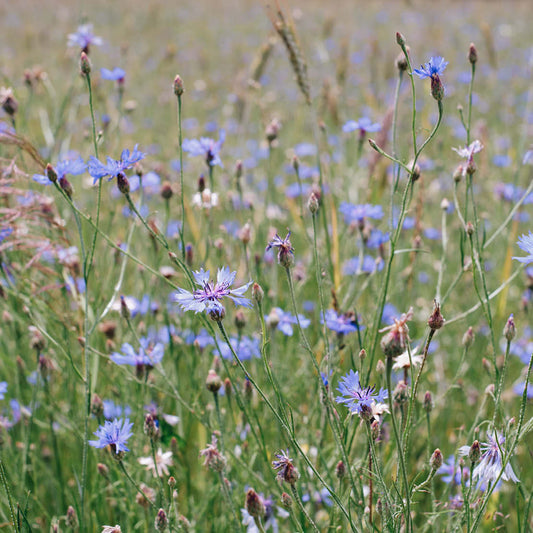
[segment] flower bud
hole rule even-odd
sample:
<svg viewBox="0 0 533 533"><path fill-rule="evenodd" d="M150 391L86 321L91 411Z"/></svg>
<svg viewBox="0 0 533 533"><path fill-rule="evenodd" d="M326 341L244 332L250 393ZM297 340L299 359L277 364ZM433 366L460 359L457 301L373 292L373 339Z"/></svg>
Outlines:
<svg viewBox="0 0 533 533"><path fill-rule="evenodd" d="M117 186L119 190L122 194L129 194L130 190L129 180L123 172L119 172L117 175Z"/></svg>
<svg viewBox="0 0 533 533"><path fill-rule="evenodd" d="M475 463L480 459L481 455L481 450L479 441L475 440L472 445L469 451L468 457L472 463Z"/></svg>
<svg viewBox="0 0 533 533"><path fill-rule="evenodd" d="M284 509L288 510L292 508L293 501L291 496L285 492L283 492L281 496L281 503Z"/></svg>
<svg viewBox="0 0 533 533"><path fill-rule="evenodd" d="M74 191L72 186L68 180L65 176L62 176L59 180L59 182L60 186L69 198L73 198L72 197Z"/></svg>
<svg viewBox="0 0 533 533"><path fill-rule="evenodd" d="M312 192L309 197L308 201L307 206L312 215L316 214L319 208L319 202L317 196Z"/></svg>
<svg viewBox="0 0 533 533"><path fill-rule="evenodd" d="M238 330L243 330L246 325L246 318L243 311L240 308L235 314L234 322Z"/></svg>
<svg viewBox="0 0 533 533"><path fill-rule="evenodd" d="M252 287L252 291L251 293L254 300L260 304L263 299L264 295L264 291L258 283L253 283Z"/></svg>
<svg viewBox="0 0 533 533"><path fill-rule="evenodd" d="M443 462L443 457L441 451L437 448L433 453L430 459L430 466L433 472L437 470L442 466Z"/></svg>
<svg viewBox="0 0 533 533"><path fill-rule="evenodd" d="M145 416L144 426L144 430L145 434L149 436L153 440L158 439L160 435L160 431L157 423L152 414L148 413Z"/></svg>
<svg viewBox="0 0 533 533"><path fill-rule="evenodd" d="M99 474L100 475L106 479L108 478L109 474L109 469L106 464L98 463L97 466L97 470Z"/></svg>
<svg viewBox="0 0 533 533"><path fill-rule="evenodd" d="M131 317L130 312L126 302L124 296L120 295L120 308L121 316L125 319L127 320Z"/></svg>
<svg viewBox="0 0 533 533"><path fill-rule="evenodd" d="M56 171L53 166L49 163L46 166L45 171L47 176L49 180L53 183L57 182L58 178L57 172Z"/></svg>
<svg viewBox="0 0 533 533"><path fill-rule="evenodd" d="M252 517L257 518L263 518L266 512L265 506L261 498L254 489L250 488L247 492L245 502L245 507L247 511Z"/></svg>
<svg viewBox="0 0 533 533"><path fill-rule="evenodd" d="M172 476L171 475L168 479L168 484L171 489L173 489L176 485L177 484L176 479Z"/></svg>
<svg viewBox="0 0 533 533"><path fill-rule="evenodd" d="M407 58L406 58L404 53L400 53L397 57L395 61L395 65L399 72L403 72L407 70L408 66Z"/></svg>
<svg viewBox="0 0 533 533"><path fill-rule="evenodd" d="M66 519L66 523L67 527L74 529L78 528L78 519L77 514L73 507L69 506L67 510Z"/></svg>
<svg viewBox="0 0 533 533"><path fill-rule="evenodd" d="M425 394L423 403L424 409L428 414L432 411L433 407L433 401L432 396L430 391L427 391Z"/></svg>
<svg viewBox="0 0 533 533"><path fill-rule="evenodd" d="M215 394L219 391L222 386L222 381L219 375L212 369L210 369L206 381L206 388L211 392Z"/></svg>
<svg viewBox="0 0 533 533"><path fill-rule="evenodd" d="M381 375L384 374L385 370L386 370L384 362L381 359L377 361L376 367L376 372Z"/></svg>
<svg viewBox="0 0 533 533"><path fill-rule="evenodd" d="M104 412L103 403L101 399L97 394L93 394L91 401L91 412L94 416L98 418L102 416Z"/></svg>
<svg viewBox="0 0 533 533"><path fill-rule="evenodd" d="M174 93L177 97L181 97L184 92L184 86L183 81L179 75L176 75L176 76L173 83L173 89Z"/></svg>
<svg viewBox="0 0 533 533"><path fill-rule="evenodd" d="M168 200L173 197L173 191L171 183L168 181L164 181L161 186L160 194L163 199Z"/></svg>
<svg viewBox="0 0 533 533"><path fill-rule="evenodd" d="M462 343L465 348L469 348L473 343L475 339L475 335L472 327L469 327L463 336L462 341Z"/></svg>
<svg viewBox="0 0 533 533"><path fill-rule="evenodd" d="M405 46L406 42L405 38L400 32L396 32L396 41L399 46Z"/></svg>
<svg viewBox="0 0 533 533"><path fill-rule="evenodd" d="M159 531L165 531L167 528L169 523L167 515L164 509L160 508L156 516L154 525L156 530Z"/></svg>
<svg viewBox="0 0 533 533"><path fill-rule="evenodd" d="M338 479L342 479L345 475L346 473L346 469L345 465L343 461L339 461L336 466L336 475Z"/></svg>
<svg viewBox="0 0 533 533"><path fill-rule="evenodd" d="M470 43L468 55L468 59L471 64L473 65L477 62L478 58L477 48L476 47L474 43Z"/></svg>
<svg viewBox="0 0 533 533"><path fill-rule="evenodd" d="M440 311L440 306L435 300L434 310L432 314L428 320L428 324L431 330L437 330L441 328L444 324L445 320L442 315Z"/></svg>
<svg viewBox="0 0 533 533"><path fill-rule="evenodd" d="M516 328L513 314L511 314L508 319L506 324L503 330L504 337L510 342L515 338L516 334Z"/></svg>
<svg viewBox="0 0 533 533"><path fill-rule="evenodd" d="M86 76L90 74L91 70L91 64L88 55L83 51L82 50L80 57L80 70L82 74Z"/></svg>
<svg viewBox="0 0 533 533"><path fill-rule="evenodd" d="M405 381L401 380L396 386L393 392L393 398L395 403L401 405L408 401L409 397L409 389Z"/></svg>

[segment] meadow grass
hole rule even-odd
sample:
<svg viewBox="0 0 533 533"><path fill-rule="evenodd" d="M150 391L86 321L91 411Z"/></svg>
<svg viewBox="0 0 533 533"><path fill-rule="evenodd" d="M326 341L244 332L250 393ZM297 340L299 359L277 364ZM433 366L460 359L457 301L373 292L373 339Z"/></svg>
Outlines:
<svg viewBox="0 0 533 533"><path fill-rule="evenodd" d="M11 531L336 531L493 531L532 532L532 381L533 205L532 91L533 53L527 2L510 2L507 8L488 2L305 2L265 4L245 1L177 3L23 2L0 6L0 142L0 301L2 305L0 379L0 526Z"/></svg>

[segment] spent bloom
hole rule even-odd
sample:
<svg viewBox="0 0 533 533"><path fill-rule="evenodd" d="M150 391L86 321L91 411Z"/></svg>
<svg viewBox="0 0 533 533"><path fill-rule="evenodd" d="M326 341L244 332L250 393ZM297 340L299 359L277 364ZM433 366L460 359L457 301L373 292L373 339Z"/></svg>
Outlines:
<svg viewBox="0 0 533 533"><path fill-rule="evenodd" d="M109 180L117 176L125 171L144 158L147 155L138 150L138 145L135 146L132 152L128 149L123 150L121 156L120 160L115 160L108 156L107 159L107 164L103 164L93 156L90 157L88 166L90 175L94 178L94 183L104 177L109 176Z"/></svg>
<svg viewBox="0 0 533 533"><path fill-rule="evenodd" d="M173 299L186 311L195 311L195 313L206 311L209 316L215 320L221 320L225 314L225 309L222 303L223 297L228 297L238 306L252 307L251 301L243 296L252 282L250 282L235 289L231 289L231 286L234 281L236 276L236 272L230 272L229 267L223 267L218 270L216 283L209 279L210 271L204 271L203 268L193 273L196 282L201 288L193 291L192 293L184 289L179 288L177 292L173 294Z"/></svg>
<svg viewBox="0 0 533 533"><path fill-rule="evenodd" d="M393 318L393 324L378 331L383 332L388 331L383 337L380 344L382 349L387 357L393 357L401 355L407 348L407 343L409 340L409 330L407 324L407 322L413 318L413 309L411 306L407 312L408 313L404 313L398 318Z"/></svg>
<svg viewBox="0 0 533 533"><path fill-rule="evenodd" d="M93 24L84 24L79 26L75 32L68 35L68 40L67 45L70 47L78 46L80 49L86 53L89 53L90 45L100 46L103 44L103 40L99 37L94 35L93 30Z"/></svg>
<svg viewBox="0 0 533 533"><path fill-rule="evenodd" d="M205 457L203 465L207 467L216 472L222 472L226 465L226 460L224 456L219 452L217 445L217 439L214 433L212 436L212 442L204 449L199 452L200 456Z"/></svg>
<svg viewBox="0 0 533 533"><path fill-rule="evenodd" d="M131 451L127 447L127 441L132 435L131 429L134 423L130 423L128 418L124 419L114 419L111 421L105 421L104 425L99 427L97 431L93 433L99 439L87 441L92 446L98 448L104 448L109 445L117 455L121 452Z"/></svg>
<svg viewBox="0 0 533 533"><path fill-rule="evenodd" d="M202 137L199 139L184 139L182 145L183 151L187 152L192 156L204 156L207 165L210 167L218 165L223 167L219 154L222 146L225 140L225 130L220 130L218 141L206 137Z"/></svg>
<svg viewBox="0 0 533 533"><path fill-rule="evenodd" d="M289 449L285 450L281 450L279 454L276 454L277 460L273 461L272 464L274 469L277 470L277 478L279 482L285 481L293 486L300 477L299 471L293 466L293 460L289 456Z"/></svg>
<svg viewBox="0 0 533 533"><path fill-rule="evenodd" d="M518 240L517 244L522 250L528 254L530 254L525 257L518 257L516 256L512 258L526 264L533 263L533 233L529 231L528 235L521 235Z"/></svg>
<svg viewBox="0 0 533 533"><path fill-rule="evenodd" d="M358 372L350 370L347 375L342 378L337 389L342 395L336 397L336 402L346 404L352 413L357 413L362 419L371 420L377 411L385 412L384 400L388 398L388 391L382 388L377 393L374 386L365 387L361 387Z"/></svg>
<svg viewBox="0 0 533 533"><path fill-rule="evenodd" d="M494 483L500 476L505 481L511 481L518 483L519 481L512 468L510 461L503 467L503 458L502 453L505 453L503 446L505 439L502 434L487 433L488 442L484 443L480 443L482 454L478 464L475 467L473 471L473 480L477 479L477 487L487 487L488 483ZM462 446L459 450L459 454L463 456L468 456L471 450L471 446Z"/></svg>
<svg viewBox="0 0 533 533"><path fill-rule="evenodd" d="M291 232L289 230L284 240L276 233L275 237L267 244L266 251L268 251L274 247L278 247L278 263L282 266L286 268L290 267L294 262L294 249L292 246L290 239Z"/></svg>

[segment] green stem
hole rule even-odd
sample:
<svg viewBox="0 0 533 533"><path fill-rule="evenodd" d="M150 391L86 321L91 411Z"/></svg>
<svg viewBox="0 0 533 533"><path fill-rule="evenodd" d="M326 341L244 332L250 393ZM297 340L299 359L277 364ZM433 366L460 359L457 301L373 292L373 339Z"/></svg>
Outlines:
<svg viewBox="0 0 533 533"><path fill-rule="evenodd" d="M320 533L320 531L308 513L300 498L297 490L294 484L290 484L291 490L293 497L306 519L308 521L312 528L316 533Z"/></svg>
<svg viewBox="0 0 533 533"><path fill-rule="evenodd" d="M185 247L184 238L185 218L184 195L183 163L182 134L182 106L181 95L178 95L178 130L179 150L180 172L180 189L181 211L181 221L180 236L182 251L182 260L185 261Z"/></svg>
<svg viewBox="0 0 533 533"><path fill-rule="evenodd" d="M6 494L12 522L13 531L19 533L20 531L16 517L13 505L12 497L4 466L3 458L0 458L0 479Z"/></svg>
<svg viewBox="0 0 533 533"><path fill-rule="evenodd" d="M142 497L148 501L152 508L156 509L157 511L157 507L154 502L150 500L147 496L141 489L137 483L133 479L127 471L124 464L122 460L118 460L118 464L121 470L124 474L128 480Z"/></svg>

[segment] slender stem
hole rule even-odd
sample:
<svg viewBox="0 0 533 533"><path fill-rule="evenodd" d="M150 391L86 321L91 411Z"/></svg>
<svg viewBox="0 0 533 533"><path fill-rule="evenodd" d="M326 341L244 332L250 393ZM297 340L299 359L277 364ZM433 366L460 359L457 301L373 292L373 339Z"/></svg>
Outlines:
<svg viewBox="0 0 533 533"><path fill-rule="evenodd" d="M150 442L151 448L152 458L154 462L154 469L156 476L159 480L160 484L160 503L162 506L165 498L165 489L162 478L159 473L158 465L157 464L157 460L156 449L154 439L150 436Z"/></svg>
<svg viewBox="0 0 533 533"><path fill-rule="evenodd" d="M181 95L177 95L178 103L178 131L179 151L180 173L180 189L181 211L181 227L179 232L180 236L182 252L182 260L185 261L185 247L184 238L185 218L184 195L183 163L182 133L182 104Z"/></svg>
<svg viewBox="0 0 533 533"><path fill-rule="evenodd" d="M232 512L232 515L234 522L235 533L242 531L238 520L236 511L234 503L226 480L221 472L219 472L219 478L224 495Z"/></svg>
<svg viewBox="0 0 533 533"><path fill-rule="evenodd" d="M13 530L17 533L20 531L16 518L13 504L11 492L7 478L6 472L5 471L3 459L0 456L0 474L1 482L5 491L7 497L12 523Z"/></svg>
<svg viewBox="0 0 533 533"><path fill-rule="evenodd" d="M128 480L142 497L148 501L152 508L156 509L157 511L157 507L153 501L149 499L147 495L143 492L137 483L135 482L126 469L124 464L122 460L118 460L118 464L121 470L124 474Z"/></svg>
<svg viewBox="0 0 533 533"><path fill-rule="evenodd" d="M293 497L302 512L314 531L317 533L321 533L319 529L310 516L304 506L300 498L297 490L295 484L290 485Z"/></svg>

